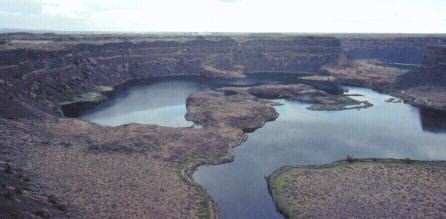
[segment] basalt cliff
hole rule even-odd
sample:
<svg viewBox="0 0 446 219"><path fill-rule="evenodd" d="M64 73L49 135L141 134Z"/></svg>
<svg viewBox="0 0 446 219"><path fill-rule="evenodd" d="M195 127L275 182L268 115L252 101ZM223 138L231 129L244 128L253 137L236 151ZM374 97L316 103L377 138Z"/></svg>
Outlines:
<svg viewBox="0 0 446 219"><path fill-rule="evenodd" d="M421 66L400 76L394 86L393 85L395 95L407 100L412 104L427 108L442 110L446 110L446 46L429 46L425 55L423 63Z"/></svg>
<svg viewBox="0 0 446 219"><path fill-rule="evenodd" d="M421 36L417 35L413 36L391 36L393 35L371 36L364 35L362 36L351 36L339 37L344 50L349 57L353 59L378 59L387 63L416 64L421 64L422 62L428 46L442 45L446 45L446 38L443 36L437 36L433 35L429 36Z"/></svg>

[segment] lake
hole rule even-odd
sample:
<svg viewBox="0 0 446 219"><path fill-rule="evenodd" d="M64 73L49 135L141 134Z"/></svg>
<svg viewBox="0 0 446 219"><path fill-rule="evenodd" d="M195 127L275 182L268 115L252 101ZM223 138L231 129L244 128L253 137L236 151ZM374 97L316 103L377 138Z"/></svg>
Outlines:
<svg viewBox="0 0 446 219"><path fill-rule="evenodd" d="M367 100L375 105L370 108L359 110L335 111L310 111L306 109L309 104L283 100L277 100L285 104L276 108L280 115L276 121L269 122L263 127L248 135L248 140L234 149L235 157L233 162L218 165L202 166L193 174L193 178L208 191L219 207L220 218L283 218L276 210L267 189L265 177L283 165L300 165L323 164L343 159L348 155L357 158L407 158L421 160L446 160L446 116L441 112L417 108L403 103L386 103L387 96L365 88L345 87L351 94L361 94L365 96L355 98ZM127 123L134 123L156 124L175 127L184 127L194 125L183 118L186 112L185 100L190 93L197 91L208 91L216 87L226 85L250 85L262 83L278 83L282 81L290 82L288 75L281 78L251 78L235 81L212 81L195 78L175 78L163 80L156 80L149 83L131 86L118 92L111 100L83 113L81 118L101 124L114 126Z"/></svg>

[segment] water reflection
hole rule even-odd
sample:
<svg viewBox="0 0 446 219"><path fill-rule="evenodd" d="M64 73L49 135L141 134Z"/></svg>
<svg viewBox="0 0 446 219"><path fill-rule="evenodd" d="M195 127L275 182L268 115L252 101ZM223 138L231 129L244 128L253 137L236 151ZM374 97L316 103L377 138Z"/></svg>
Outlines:
<svg viewBox="0 0 446 219"><path fill-rule="evenodd" d="M309 111L305 109L307 105L302 103L285 101L285 105L277 107L280 116L276 121L268 123L262 128L250 134L248 140L235 149L235 162L214 166L202 166L194 175L194 179L206 188L219 206L221 218L283 218L276 211L268 193L264 177L283 165L298 165L321 164L343 159L348 155L355 157L408 158L426 160L435 160L446 159L446 135L433 134L422 130L418 120L418 109L403 103L388 103L384 101L387 97L367 89L349 88L349 93L358 93L366 95L358 98L369 100L375 106L367 109L331 112L321 112Z"/></svg>
<svg viewBox="0 0 446 219"><path fill-rule="evenodd" d="M442 133L446 132L446 111L435 110L431 109L421 108L420 111L420 120L422 128L425 131L436 133Z"/></svg>
<svg viewBox="0 0 446 219"><path fill-rule="evenodd" d="M213 80L192 76L159 78L151 79L138 84L120 89L112 99L93 108L86 111L82 112L80 118L88 120L104 125L115 126L130 123L156 124L174 127L185 127L193 125L193 123L185 120L184 116L186 113L186 99L191 93L199 91L209 91L213 88L224 86L249 86L261 84L290 83L297 81L297 76L292 74L257 73L259 74L249 74L246 78L233 80L217 79Z"/></svg>
<svg viewBox="0 0 446 219"><path fill-rule="evenodd" d="M343 159L348 155L355 157L407 158L425 160L446 160L446 134L441 133L446 128L446 120L444 114L417 108L401 103L386 103L387 96L365 89L350 87L348 93L361 93L365 96L355 98L369 101L375 105L369 109L329 112L306 111L307 104L297 102L281 101L285 104L276 108L280 115L276 121L267 123L264 127L249 134L248 140L235 149L235 158L234 162L213 166L202 166L194 173L194 178L198 183L206 188L218 205L221 218L280 218L268 193L264 177L283 165L298 165L321 164ZM270 83L288 83L297 81L295 75L284 75L273 78L267 75L251 75L243 80L219 80L215 81L185 78L156 81L150 84L133 86L121 92L112 100L84 113L82 118L108 125L118 125L131 122L158 124L177 127L192 125L183 118L186 112L185 101L191 92L206 90L220 86L234 86Z"/></svg>
<svg viewBox="0 0 446 219"><path fill-rule="evenodd" d="M150 81L149 83L132 86L122 90L111 100L83 113L80 118L93 121L100 124L114 126L129 123L135 123L156 124L174 127L185 127L193 125L193 123L185 120L186 109L185 100L192 92L209 90L211 86L209 82L201 80L197 78L191 78L172 78Z"/></svg>

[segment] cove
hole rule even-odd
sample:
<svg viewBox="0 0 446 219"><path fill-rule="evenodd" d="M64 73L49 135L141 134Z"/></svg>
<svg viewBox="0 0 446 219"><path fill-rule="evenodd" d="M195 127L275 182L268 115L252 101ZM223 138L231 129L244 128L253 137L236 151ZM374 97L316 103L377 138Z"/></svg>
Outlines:
<svg viewBox="0 0 446 219"><path fill-rule="evenodd" d="M363 157L390 158L407 158L425 160L446 160L446 148L445 119L438 121L439 113L423 109L419 109L403 103L385 103L387 96L364 88L347 87L350 93L357 93L365 95L358 98L370 101L374 106L364 110L354 110L326 112L322 111L310 111L305 108L309 105L304 103L280 100L284 105L275 108L280 114L278 119L249 134L248 140L234 149L235 158L233 162L211 166L202 166L193 175L195 181L205 188L218 205L220 218L283 218L277 212L268 192L265 177L278 168L284 165L304 165L329 163L344 158L348 155L358 158ZM215 87L251 85L262 83L271 83L290 82L289 76L280 76L284 78L272 78L265 76L233 81L229 80L205 80L197 78L175 78L151 81L148 83L133 85L121 90L111 100L82 113L81 118L101 124L114 126L133 122L178 127L190 126L193 124L183 119L186 111L185 100L189 94L196 91L209 91Z"/></svg>
<svg viewBox="0 0 446 219"><path fill-rule="evenodd" d="M296 82L296 76L292 74L254 73L243 79L221 79L215 80L194 76L175 76L160 78L153 78L135 82L119 87L111 99L92 108L81 112L79 118L92 121L101 125L116 126L131 123L154 124L173 127L184 127L193 126L192 122L185 120L186 108L186 99L192 92L203 91L210 91L214 88L225 86L248 86L268 83L269 84L285 82Z"/></svg>
<svg viewBox="0 0 446 219"><path fill-rule="evenodd" d="M155 124L174 127L184 127L193 125L193 123L185 120L184 116L186 112L185 100L192 92L210 90L210 85L205 81L200 81L200 79L195 77L172 77L174 78L155 79L142 83L123 88L114 96L108 101L98 105L92 109L82 112L80 118L98 123L104 125L114 126L131 123Z"/></svg>

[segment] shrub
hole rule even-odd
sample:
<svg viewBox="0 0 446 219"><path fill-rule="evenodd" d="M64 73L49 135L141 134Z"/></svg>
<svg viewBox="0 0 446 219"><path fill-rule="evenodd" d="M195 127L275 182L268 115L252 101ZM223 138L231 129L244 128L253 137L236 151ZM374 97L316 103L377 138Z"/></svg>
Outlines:
<svg viewBox="0 0 446 219"><path fill-rule="evenodd" d="M11 218L14 219L20 219L21 218L18 213L14 213L16 212L12 213L11 214Z"/></svg>
<svg viewBox="0 0 446 219"><path fill-rule="evenodd" d="M352 156L348 155L346 158L346 160L348 163L352 163L356 161L355 160Z"/></svg>
<svg viewBox="0 0 446 219"><path fill-rule="evenodd" d="M56 204L55 207L60 211L61 211L65 212L66 210L66 206L62 204L58 203L60 204Z"/></svg>
<svg viewBox="0 0 446 219"><path fill-rule="evenodd" d="M21 179L24 177L23 173L20 172L16 174L16 178Z"/></svg>
<svg viewBox="0 0 446 219"><path fill-rule="evenodd" d="M58 209L60 211L65 211L67 210L65 205L62 204L58 202L58 201L55 197L50 195L49 197L48 195L48 201L56 207L56 209Z"/></svg>
<svg viewBox="0 0 446 219"><path fill-rule="evenodd" d="M409 164L413 163L413 160L409 159L411 158L406 158L402 160L404 161L403 162L407 164Z"/></svg>
<svg viewBox="0 0 446 219"><path fill-rule="evenodd" d="M6 191L8 192L3 195L5 199L12 200L13 200L13 196L11 192L10 191Z"/></svg>
<svg viewBox="0 0 446 219"><path fill-rule="evenodd" d="M46 216L45 211L43 210L38 210L34 212L33 213L33 214L38 216L42 217L42 218Z"/></svg>
<svg viewBox="0 0 446 219"><path fill-rule="evenodd" d="M4 171L9 174L12 174L12 166L11 168L10 164L7 163L5 167Z"/></svg>
<svg viewBox="0 0 446 219"><path fill-rule="evenodd" d="M54 205L58 204L57 203L57 199L53 196L51 195L49 196L48 197L48 202L49 202Z"/></svg>
<svg viewBox="0 0 446 219"><path fill-rule="evenodd" d="M22 194L23 192L22 188L16 187L14 190L14 192L18 194Z"/></svg>

